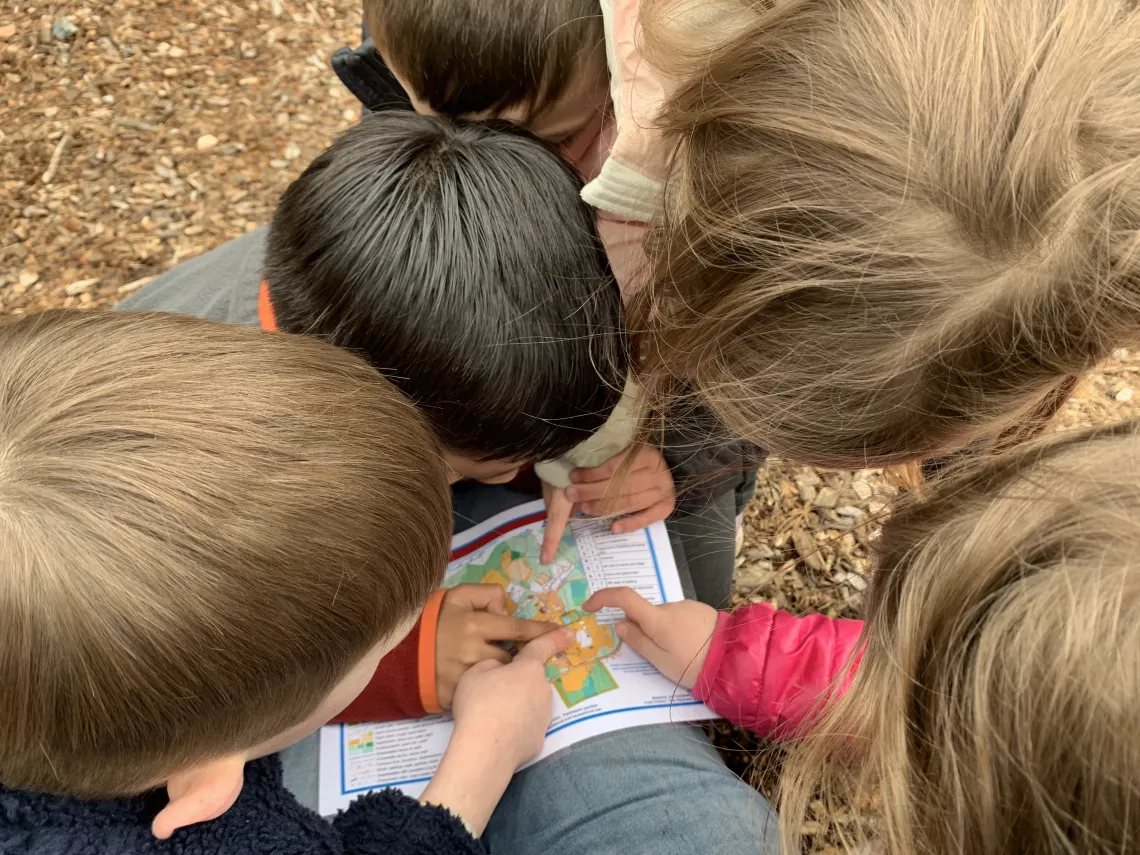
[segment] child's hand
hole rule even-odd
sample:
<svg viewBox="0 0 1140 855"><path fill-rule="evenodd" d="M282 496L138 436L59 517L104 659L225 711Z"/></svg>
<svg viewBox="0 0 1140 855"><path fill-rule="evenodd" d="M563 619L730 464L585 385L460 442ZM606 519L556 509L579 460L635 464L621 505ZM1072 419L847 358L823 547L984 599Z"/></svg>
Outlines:
<svg viewBox="0 0 1140 855"><path fill-rule="evenodd" d="M575 469L570 474L573 484L564 490L544 484L544 498L547 508L547 518L540 560L547 564L552 560L566 525L577 510L592 516L623 516L612 524L611 530L616 533L631 532L667 518L675 508L675 486L670 470L660 452L651 446L637 443L597 467ZM627 456L633 454L634 459L615 485L612 478L620 471Z"/></svg>
<svg viewBox="0 0 1140 855"><path fill-rule="evenodd" d="M544 503L546 508L546 520L540 555L540 563L547 564L552 562L565 529L576 509L568 497L566 488L557 488L542 481Z"/></svg>
<svg viewBox="0 0 1140 855"><path fill-rule="evenodd" d="M436 639L436 689L440 704L445 710L451 707L457 683L468 669L483 661L492 660L505 664L511 662L511 655L494 642L509 641L528 642L550 632L555 627L550 623L507 616L505 593L498 585L464 584L448 590L440 608Z"/></svg>
<svg viewBox="0 0 1140 855"><path fill-rule="evenodd" d="M503 665L493 660L484 660L468 670L459 682L454 699L455 730L437 772L423 793L423 801L443 806L466 822L476 836L480 836L516 769L540 751L552 712L552 693L545 674L545 661L570 645L573 637L569 631L560 629L542 636L526 645L510 664Z"/></svg>
<svg viewBox="0 0 1140 855"><path fill-rule="evenodd" d="M569 646L574 638L570 630L558 629L528 643L507 666L488 659L470 668L457 687L453 712L456 738L469 734L494 750L494 754L508 761L512 771L534 757L541 749L552 714L552 693L545 669L546 661Z"/></svg>
<svg viewBox="0 0 1140 855"><path fill-rule="evenodd" d="M654 606L629 587L603 589L594 593L583 605L584 611L595 612L603 608L621 608L625 613L625 620L617 625L616 633L667 677L687 689L692 689L707 657L710 642L717 626L718 612L710 606L692 600Z"/></svg>
<svg viewBox="0 0 1140 855"><path fill-rule="evenodd" d="M575 469L569 474L573 483L566 491L568 499L584 513L593 516L627 515L613 523L612 530L617 533L634 531L666 518L675 508L675 486L669 468L661 454L656 448L642 444L636 444L597 467ZM620 470L628 455L633 455L632 463L615 484L613 478Z"/></svg>

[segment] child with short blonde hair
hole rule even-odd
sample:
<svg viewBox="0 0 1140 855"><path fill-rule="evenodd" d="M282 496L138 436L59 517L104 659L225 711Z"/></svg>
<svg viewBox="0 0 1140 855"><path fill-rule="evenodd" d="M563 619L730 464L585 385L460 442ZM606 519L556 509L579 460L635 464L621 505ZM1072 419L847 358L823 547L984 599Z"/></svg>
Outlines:
<svg viewBox="0 0 1140 855"><path fill-rule="evenodd" d="M0 851L41 855L60 852L343 853L480 853L477 838L517 766L538 752L550 714L550 690L541 664L568 640L556 632L534 642L509 666L490 662L460 681L455 700L456 734L422 804L392 790L363 797L329 826L284 792L278 760L267 756L315 730L347 705L371 678L381 657L404 637L447 565L450 537L447 479L439 448L424 419L383 377L357 357L311 338L278 336L171 315L52 312L0 324L0 627L7 633L0 647ZM487 757L485 739L497 740L502 758Z"/></svg>
<svg viewBox="0 0 1140 855"><path fill-rule="evenodd" d="M924 502L902 507L887 523L877 547L876 570L868 595L866 621L830 621L820 616L797 619L759 603L721 616L699 603L651 606L627 588L597 593L586 607L622 606L628 618L618 634L725 717L771 736L804 736L783 774L781 812L785 852L802 852L801 824L820 788L832 811L841 802L861 808L851 846L866 842L891 855L968 852L989 855L1129 852L1140 832L1140 441L1140 421L1037 440L941 482Z"/></svg>

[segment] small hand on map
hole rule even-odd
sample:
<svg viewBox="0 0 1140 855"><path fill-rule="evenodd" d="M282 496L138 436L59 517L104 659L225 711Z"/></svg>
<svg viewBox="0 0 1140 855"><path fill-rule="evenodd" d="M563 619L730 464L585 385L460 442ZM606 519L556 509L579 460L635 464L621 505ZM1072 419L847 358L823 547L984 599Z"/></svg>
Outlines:
<svg viewBox="0 0 1140 855"><path fill-rule="evenodd" d="M546 564L553 562L555 552L570 519L577 514L600 517L619 517L610 528L615 533L632 532L667 518L675 508L675 485L667 464L658 449L644 444L636 444L597 467L573 469L570 475L573 484L565 488L555 488L544 483L543 489L547 512L547 521L540 560Z"/></svg>
<svg viewBox="0 0 1140 855"><path fill-rule="evenodd" d="M549 690L543 667L544 662L570 643L570 634L566 629L548 633L527 646L512 662L505 665L487 658L467 670L456 688L454 699L454 730L436 773L423 792L423 801L442 806L458 817L477 835L481 834L514 771L541 751L552 713Z"/></svg>
<svg viewBox="0 0 1140 855"><path fill-rule="evenodd" d="M580 608L590 594L590 588L573 530L567 528L557 544L553 561L541 562L541 533L534 529L499 540L485 552L480 552L459 569L450 571L444 584L494 586L504 593L505 614L529 624L536 622L548 628L565 627L573 632L573 640L568 648L551 659L545 668L556 692L568 708L598 695L618 688L618 683L603 661L617 653L621 643L612 628Z"/></svg>
<svg viewBox="0 0 1140 855"><path fill-rule="evenodd" d="M675 603L684 597L665 526L656 524L643 533L613 535L602 521L585 521L566 526L550 562L540 561L546 519L542 502L528 502L496 515L458 536L441 586L452 595L439 598L439 634L433 629L429 611L420 639L436 638L441 657L463 674L451 695L441 686L452 713L408 721L346 723L321 730L320 808L323 815L337 812L366 790L397 786L409 796L445 804L480 832L517 765L541 748L540 758L600 734L649 723L663 724L711 718L713 713L634 653L643 636L625 631L629 649L615 631L616 609L592 613L597 607L624 605L590 593L621 580L655 602ZM672 647L653 618L641 614L686 617L668 606L655 608L639 598L624 618L661 648ZM457 647L444 638L449 625L495 630L460 633ZM664 668L670 666L646 648L650 658ZM688 637L706 638L712 631L686 633ZM445 650L460 650L453 659ZM677 658L687 663L692 652ZM480 764L474 775L469 763Z"/></svg>
<svg viewBox="0 0 1140 855"><path fill-rule="evenodd" d="M650 603L628 586L597 590L582 606L593 613L607 607L624 610L625 619L616 625L616 631L620 638L646 659L664 675L686 689L692 689L704 664L718 620L718 612L710 606L694 601L685 601L655 605Z"/></svg>
<svg viewBox="0 0 1140 855"><path fill-rule="evenodd" d="M551 632L557 626L547 622L510 616L507 609L506 591L501 586L492 584L462 584L448 590L440 609L436 639L436 689L440 705L445 709L451 708L457 683L466 671L480 662L492 660L505 664L512 661L512 655L499 643L504 642L525 643Z"/></svg>

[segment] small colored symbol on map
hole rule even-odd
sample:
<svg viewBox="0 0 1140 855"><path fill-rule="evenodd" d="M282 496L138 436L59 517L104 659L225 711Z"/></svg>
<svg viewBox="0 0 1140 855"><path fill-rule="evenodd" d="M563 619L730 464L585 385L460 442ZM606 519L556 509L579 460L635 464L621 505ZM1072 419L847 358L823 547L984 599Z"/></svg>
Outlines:
<svg viewBox="0 0 1140 855"><path fill-rule="evenodd" d="M366 731L349 739L347 746L347 751L350 758L372 753L374 749L374 735L372 731Z"/></svg>

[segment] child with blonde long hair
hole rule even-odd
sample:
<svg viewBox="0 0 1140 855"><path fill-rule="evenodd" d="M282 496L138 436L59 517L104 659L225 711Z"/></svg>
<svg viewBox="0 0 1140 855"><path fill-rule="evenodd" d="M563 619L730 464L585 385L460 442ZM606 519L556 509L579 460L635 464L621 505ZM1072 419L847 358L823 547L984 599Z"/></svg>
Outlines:
<svg viewBox="0 0 1140 855"><path fill-rule="evenodd" d="M651 606L628 588L596 593L587 607L621 606L627 614L619 635L723 716L769 735L807 735L792 754L782 780L781 821L786 852L801 852L800 823L820 787L826 800L868 804L877 793L882 807L859 816L851 846L873 841L872 851L905 854L1119 853L1134 850L1140 832L1140 453L1140 422L1053 436L998 456L937 484L928 500L901 508L883 528L864 624L813 617L798 620L760 603L723 615L698 602Z"/></svg>
<svg viewBox="0 0 1140 855"><path fill-rule="evenodd" d="M717 3L644 0L642 15L647 60L675 75L676 85L659 122L674 147L665 209L648 242L652 279L635 304L630 327L642 329L640 380L657 400L669 400L680 380L737 433L784 457L837 466L890 464L945 453L1048 416L1078 375L1138 335L1140 298L1140 10L1126 0L963 0L744 0ZM722 42L693 37L692 21L709 20L715 8Z"/></svg>

